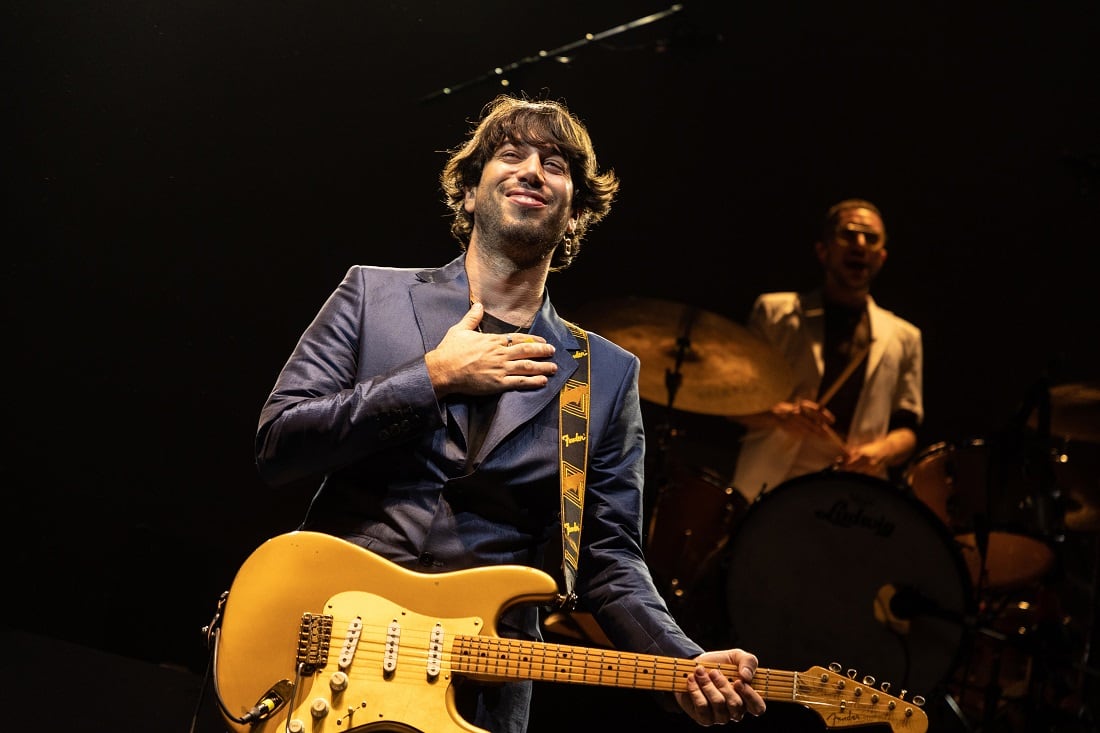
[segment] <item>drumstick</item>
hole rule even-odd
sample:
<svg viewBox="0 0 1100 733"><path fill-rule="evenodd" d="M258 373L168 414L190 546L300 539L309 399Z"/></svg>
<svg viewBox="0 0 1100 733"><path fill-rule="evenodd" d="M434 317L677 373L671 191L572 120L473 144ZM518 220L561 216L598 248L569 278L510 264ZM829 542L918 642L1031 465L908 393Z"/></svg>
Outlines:
<svg viewBox="0 0 1100 733"><path fill-rule="evenodd" d="M813 424L818 427L827 439L844 452L848 450L845 442L833 428L827 423L814 420Z"/></svg>
<svg viewBox="0 0 1100 733"><path fill-rule="evenodd" d="M818 405L823 408L829 400L831 400L863 360L867 354L870 348L870 341L854 354L843 371L818 401Z"/></svg>
<svg viewBox="0 0 1100 733"><path fill-rule="evenodd" d="M867 355L870 347L870 342L859 349L850 360L843 371L818 401L819 408L824 408L827 402L831 400ZM845 441L840 437L832 427L826 424L821 424L827 436L838 448L846 452L847 448Z"/></svg>
<svg viewBox="0 0 1100 733"><path fill-rule="evenodd" d="M847 450L846 443L832 427L826 424L821 424L822 429L824 430L827 437L839 448L843 451Z"/></svg>
<svg viewBox="0 0 1100 733"><path fill-rule="evenodd" d="M864 359L869 351L872 338L868 343L861 347L852 357L843 371L818 401L819 408L824 408L827 402L833 398L840 388L854 372ZM848 450L845 441L828 425L823 424L826 435L835 445L843 451Z"/></svg>

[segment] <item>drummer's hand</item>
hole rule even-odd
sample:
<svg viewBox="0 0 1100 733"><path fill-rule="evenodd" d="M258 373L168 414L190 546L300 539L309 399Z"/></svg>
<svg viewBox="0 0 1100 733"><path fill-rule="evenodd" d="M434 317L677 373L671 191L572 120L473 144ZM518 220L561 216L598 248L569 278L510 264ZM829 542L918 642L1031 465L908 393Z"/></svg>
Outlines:
<svg viewBox="0 0 1100 733"><path fill-rule="evenodd" d="M757 716L763 713L766 707L764 700L749 684L755 674L758 664L757 657L739 648L719 651L705 652L694 659L698 663L694 672L686 681L687 691L674 693L678 704L695 722L703 726L721 725L731 721L740 722L746 714ZM731 678L716 669L718 665L730 672Z"/></svg>
<svg viewBox="0 0 1100 733"><path fill-rule="evenodd" d="M882 440L877 440L861 445L848 447L844 455L838 458L835 465L840 470L871 475L880 475L882 470L888 465L892 455L888 445Z"/></svg>
<svg viewBox="0 0 1100 733"><path fill-rule="evenodd" d="M810 400L804 399L794 402L779 402L771 408L772 416L779 427L789 432L799 435L829 437L831 427L835 422L835 417L829 410Z"/></svg>
<svg viewBox="0 0 1100 733"><path fill-rule="evenodd" d="M912 453L917 444L917 437L912 428L900 427L892 430L882 437L861 445L846 447L845 454L836 463L837 467L845 470L875 475L881 475L883 471L891 467L902 465Z"/></svg>

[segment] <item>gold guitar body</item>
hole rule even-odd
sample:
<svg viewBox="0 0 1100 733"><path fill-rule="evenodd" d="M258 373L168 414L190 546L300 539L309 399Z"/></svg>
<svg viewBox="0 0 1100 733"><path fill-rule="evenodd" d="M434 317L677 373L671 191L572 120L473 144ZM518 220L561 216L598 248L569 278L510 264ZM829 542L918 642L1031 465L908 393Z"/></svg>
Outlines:
<svg viewBox="0 0 1100 733"><path fill-rule="evenodd" d="M504 608L519 603L551 601L558 589L550 575L522 566L487 567L442 574L425 574L408 571L356 545L322 533L292 532L263 542L238 570L225 603L215 670L218 692L229 713L242 717L282 678L294 683L302 613L341 615L349 613L332 600L355 606L350 615L372 620L401 617L405 628L431 629L440 620L449 634L496 634L495 621ZM294 694L298 706L286 705L255 725L226 720L236 731L283 731L287 717L304 721L308 733L343 733L354 728L435 733L482 730L464 721L454 709L451 671L445 655L438 678L428 681L423 664L401 664L388 679L379 663L352 673L348 686L339 696L332 693L327 673L302 677ZM318 720L311 715L310 704L319 697L333 698L332 710ZM344 592L354 588L379 589L387 598L362 593L350 600Z"/></svg>

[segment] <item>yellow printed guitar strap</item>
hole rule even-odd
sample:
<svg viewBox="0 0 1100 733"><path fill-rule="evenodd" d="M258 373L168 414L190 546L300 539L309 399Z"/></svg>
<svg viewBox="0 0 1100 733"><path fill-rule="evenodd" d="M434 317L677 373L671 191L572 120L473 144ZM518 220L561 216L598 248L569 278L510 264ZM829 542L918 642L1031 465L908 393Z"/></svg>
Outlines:
<svg viewBox="0 0 1100 733"><path fill-rule="evenodd" d="M560 410L559 427L560 443L559 447L560 461L562 543L565 596L559 596L559 603L566 611L576 607L575 584L579 557L588 451L587 447L590 398L590 356L586 331L567 321L566 325L582 345L573 355L579 367L563 387L559 397Z"/></svg>

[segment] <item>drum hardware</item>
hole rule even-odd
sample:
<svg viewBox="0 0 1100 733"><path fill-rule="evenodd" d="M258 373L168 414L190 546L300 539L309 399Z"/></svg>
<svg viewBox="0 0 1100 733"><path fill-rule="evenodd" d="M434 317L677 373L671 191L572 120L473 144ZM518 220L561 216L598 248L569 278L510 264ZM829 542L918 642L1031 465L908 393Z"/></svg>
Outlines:
<svg viewBox="0 0 1100 733"><path fill-rule="evenodd" d="M1089 710L1100 676L1089 656L1096 627L1100 546L1095 519L1100 501L1100 445L1050 433L1052 424L1060 431L1091 437L1083 415L1094 410L1094 397L1083 398L1079 384L1061 393L1051 389L1051 405L1041 384L1026 411L1017 424L984 445L969 444L961 453L980 454L983 459L962 458L957 445L939 455L955 454L948 463L979 468L970 477L985 479L987 513L975 515L972 553L979 553L984 530L989 540L986 554L993 582L977 585L981 614L962 667L951 683L961 707L974 717L979 730L1060 730L1086 732L1097 711ZM958 484L965 470L948 472L957 485L942 487L932 503L944 507L944 496L956 498L967 488ZM1068 398L1055 394L1072 394L1075 412L1058 411ZM959 507L953 507L946 520L958 520ZM1018 511L1014 514L1002 511L1011 504ZM1002 493L1014 498L1015 505L1004 501Z"/></svg>
<svg viewBox="0 0 1100 733"><path fill-rule="evenodd" d="M1030 388L1016 421L1032 431L1038 444L1051 458L1045 464L1050 471L1045 476L1059 495L1065 530L1090 532L1100 530L1100 440L1100 381L1071 382L1051 385L1049 377L1044 375Z"/></svg>
<svg viewBox="0 0 1100 733"><path fill-rule="evenodd" d="M675 612L691 600L697 585L719 559L728 539L734 523L748 503L741 494L713 471L672 463L650 519L646 557L657 586Z"/></svg>
<svg viewBox="0 0 1100 733"><path fill-rule="evenodd" d="M1064 530L1073 533L1091 533L1100 531L1100 444L1090 443L1060 437L1055 439L1051 452L1056 484L1064 511Z"/></svg>
<svg viewBox="0 0 1100 733"><path fill-rule="evenodd" d="M1062 589L1048 585L1036 589L983 600L979 612L979 623L969 641L963 660L948 684L948 689L964 716L975 724L975 731L1001 731L1062 730L1083 733L1091 729L1077 727L1089 718L1086 702L1088 685L1077 676L1083 664L1072 659L1076 654L1087 659L1087 652L1081 653L1082 642L1074 637L1072 621L1083 621L1084 647L1088 647L1091 619L1077 619L1061 605Z"/></svg>
<svg viewBox="0 0 1100 733"><path fill-rule="evenodd" d="M1025 646L1024 637L1031 623L1020 615L1029 611L1029 606L1025 601L1008 608L1014 615L1008 615L1005 609L984 608L979 612L982 617L968 643L962 662L948 684L948 689L966 715L986 726L998 715L998 710L1006 701L1018 699L1025 695L1030 676L1030 658L1019 653Z"/></svg>
<svg viewBox="0 0 1100 733"><path fill-rule="evenodd" d="M711 648L719 648L719 635L725 630L714 625L699 611L710 606L719 595L712 587L726 540L748 501L730 483L736 452L730 450L739 435L737 424L722 417L681 413L643 404L643 416L655 437L656 450L647 451L643 514L645 557L655 584L676 619L688 635L702 643L706 640Z"/></svg>

